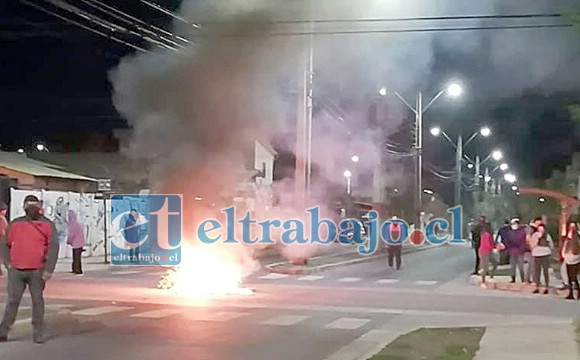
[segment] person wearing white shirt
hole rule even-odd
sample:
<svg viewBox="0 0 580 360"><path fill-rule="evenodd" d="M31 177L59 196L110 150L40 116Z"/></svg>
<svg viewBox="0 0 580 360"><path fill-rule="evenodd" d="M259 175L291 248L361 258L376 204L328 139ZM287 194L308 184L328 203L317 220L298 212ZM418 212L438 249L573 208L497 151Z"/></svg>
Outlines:
<svg viewBox="0 0 580 360"><path fill-rule="evenodd" d="M544 224L538 225L538 227L536 232L532 235L531 244L531 254L534 259L534 281L536 285L536 289L533 293L539 293L540 281L540 276L543 271L545 282L544 294L548 294L549 290L549 271L551 254L554 247L553 241L551 237L547 232Z"/></svg>
<svg viewBox="0 0 580 360"><path fill-rule="evenodd" d="M580 270L580 245L577 232L570 237L565 237L561 255L564 260L566 266L569 288L569 294L565 299L574 299L573 292L575 285L578 290L577 299L580 300L580 286L578 280L578 274Z"/></svg>

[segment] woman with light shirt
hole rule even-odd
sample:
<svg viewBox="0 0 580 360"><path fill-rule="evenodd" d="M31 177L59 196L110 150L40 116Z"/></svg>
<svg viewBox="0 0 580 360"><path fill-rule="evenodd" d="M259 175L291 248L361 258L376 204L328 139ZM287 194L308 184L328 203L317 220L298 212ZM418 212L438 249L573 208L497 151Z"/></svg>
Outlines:
<svg viewBox="0 0 580 360"><path fill-rule="evenodd" d="M548 294L549 290L549 271L551 255L554 248L553 241L551 237L546 231L545 225L541 223L538 227L536 232L532 235L531 244L531 254L534 259L534 281L536 285L536 289L533 293L540 293L539 289L541 285L540 278L542 272L546 283L545 284L544 294Z"/></svg>
<svg viewBox="0 0 580 360"><path fill-rule="evenodd" d="M574 299L573 292L575 285L578 290L577 299L580 300L580 286L578 280L578 274L580 270L580 246L578 232L573 232L570 236L563 237L563 247L562 245L561 255L564 261L563 262L566 266L568 282L569 294L565 299Z"/></svg>

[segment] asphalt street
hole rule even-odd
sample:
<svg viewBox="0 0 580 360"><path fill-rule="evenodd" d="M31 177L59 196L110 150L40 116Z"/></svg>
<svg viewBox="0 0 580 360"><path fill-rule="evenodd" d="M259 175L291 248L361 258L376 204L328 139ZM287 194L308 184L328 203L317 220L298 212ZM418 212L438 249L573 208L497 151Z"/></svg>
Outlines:
<svg viewBox="0 0 580 360"><path fill-rule="evenodd" d="M90 272L85 277L74 277L68 274L57 274L47 286L48 341L42 345L32 345L29 300L25 299L10 342L0 344L0 360L11 360L80 358L85 359L212 359L277 359L284 360L309 359L316 360L337 359L333 355L375 330L400 327L402 320L415 325L428 324L436 319L468 319L476 322L517 320L530 317L535 321L559 319L565 320L580 314L580 304L546 296L508 293L481 289L468 284L468 277L473 265L473 251L465 246L443 246L403 256L403 269L397 271L387 267L385 257L358 264L333 268L321 273L299 276L288 276L259 272L246 279L244 286L254 290L254 295L225 297L206 301L193 301L175 296L171 291L154 289L163 269L114 269Z"/></svg>

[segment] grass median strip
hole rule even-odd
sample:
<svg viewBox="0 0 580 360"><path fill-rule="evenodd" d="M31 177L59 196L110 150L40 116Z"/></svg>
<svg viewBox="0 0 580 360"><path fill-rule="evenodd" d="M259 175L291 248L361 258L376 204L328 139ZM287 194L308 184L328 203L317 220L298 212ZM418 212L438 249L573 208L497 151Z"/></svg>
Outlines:
<svg viewBox="0 0 580 360"><path fill-rule="evenodd" d="M467 327L463 328L422 328L399 337L370 359L372 360L472 360L479 349L479 344L485 331L484 327Z"/></svg>

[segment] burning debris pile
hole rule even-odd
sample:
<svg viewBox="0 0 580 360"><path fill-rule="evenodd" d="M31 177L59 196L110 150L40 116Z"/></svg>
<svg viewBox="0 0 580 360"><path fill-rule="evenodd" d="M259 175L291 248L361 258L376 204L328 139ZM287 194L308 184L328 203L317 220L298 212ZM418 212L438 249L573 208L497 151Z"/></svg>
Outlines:
<svg viewBox="0 0 580 360"><path fill-rule="evenodd" d="M182 249L182 261L180 265L168 270L161 278L157 287L164 290L170 290L179 295L194 298L199 298L228 295L252 295L252 290L241 286L243 278L249 270L243 264L239 262L234 253L226 251L221 247L184 246Z"/></svg>

